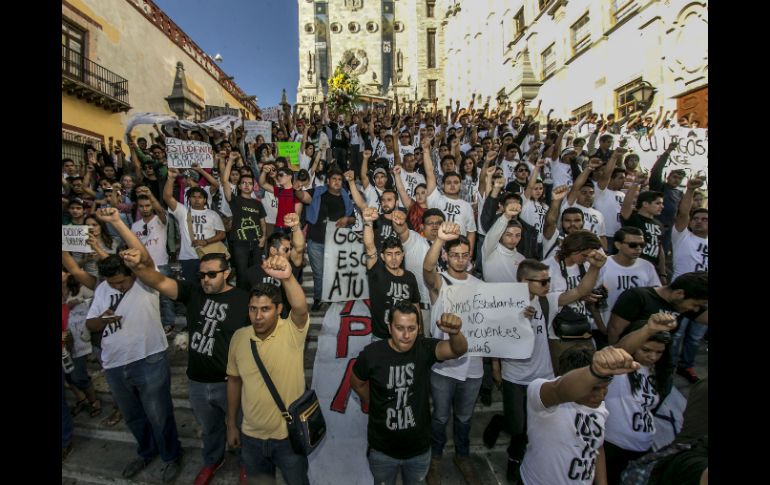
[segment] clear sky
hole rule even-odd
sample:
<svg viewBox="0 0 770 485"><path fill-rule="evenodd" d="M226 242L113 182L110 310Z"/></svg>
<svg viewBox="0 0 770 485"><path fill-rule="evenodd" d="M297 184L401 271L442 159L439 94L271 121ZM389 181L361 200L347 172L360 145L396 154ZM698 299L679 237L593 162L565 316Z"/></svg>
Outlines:
<svg viewBox="0 0 770 485"><path fill-rule="evenodd" d="M280 100L282 88L286 89L288 102L292 104L296 101L296 88L298 80L298 25L297 0L155 0L156 4L212 58L219 52L224 60L218 64L227 75L234 76L234 81L248 95L257 95L259 107L276 106Z"/></svg>

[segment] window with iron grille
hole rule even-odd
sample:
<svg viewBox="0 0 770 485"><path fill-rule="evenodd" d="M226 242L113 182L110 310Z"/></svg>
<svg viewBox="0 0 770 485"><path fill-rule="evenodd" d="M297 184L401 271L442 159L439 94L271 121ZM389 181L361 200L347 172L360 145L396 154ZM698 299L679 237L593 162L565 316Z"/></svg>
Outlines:
<svg viewBox="0 0 770 485"><path fill-rule="evenodd" d="M642 82L643 79L639 78L615 90L615 113L617 118L621 118L637 110L637 104L631 94Z"/></svg>
<svg viewBox="0 0 770 485"><path fill-rule="evenodd" d="M63 56L62 63L62 70L78 78L82 78L83 74L83 59L85 56L85 43L86 31L72 23L62 19L62 39L63 53L67 53Z"/></svg>
<svg viewBox="0 0 770 485"><path fill-rule="evenodd" d="M542 79L544 79L550 75L555 71L556 67L555 44L553 44L542 52L541 56L542 74Z"/></svg>
<svg viewBox="0 0 770 485"><path fill-rule="evenodd" d="M579 120L589 115L593 112L592 107L592 102L591 102L579 107L572 111L571 115Z"/></svg>
<svg viewBox="0 0 770 485"><path fill-rule="evenodd" d="M80 133L73 132L68 130L62 129L62 159L71 158L74 162L79 171L86 163L85 146L89 144L95 147L100 152L102 139Z"/></svg>
<svg viewBox="0 0 770 485"><path fill-rule="evenodd" d="M428 68L436 68L436 29L427 29L427 60Z"/></svg>
<svg viewBox="0 0 770 485"><path fill-rule="evenodd" d="M571 32L572 54L574 55L582 50L590 44L590 39L589 18L587 13L571 26Z"/></svg>

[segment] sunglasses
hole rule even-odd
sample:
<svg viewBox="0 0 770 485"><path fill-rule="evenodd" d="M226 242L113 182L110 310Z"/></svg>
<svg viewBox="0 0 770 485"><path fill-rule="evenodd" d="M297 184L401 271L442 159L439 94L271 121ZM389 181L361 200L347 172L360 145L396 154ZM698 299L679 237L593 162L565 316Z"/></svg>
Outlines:
<svg viewBox="0 0 770 485"><path fill-rule="evenodd" d="M624 242L621 244L626 244L629 248L634 249L641 248L645 248L646 244L645 242L638 243L636 242Z"/></svg>
<svg viewBox="0 0 770 485"><path fill-rule="evenodd" d="M202 272L198 272L198 275L199 279L205 279L207 276L210 280L216 278L217 274L227 271L226 269L222 269L224 270L212 271Z"/></svg>
<svg viewBox="0 0 770 485"><path fill-rule="evenodd" d="M550 284L551 280L550 276L549 278L544 279L540 280L536 279L527 279L527 281L537 282L540 283L541 286L546 286Z"/></svg>

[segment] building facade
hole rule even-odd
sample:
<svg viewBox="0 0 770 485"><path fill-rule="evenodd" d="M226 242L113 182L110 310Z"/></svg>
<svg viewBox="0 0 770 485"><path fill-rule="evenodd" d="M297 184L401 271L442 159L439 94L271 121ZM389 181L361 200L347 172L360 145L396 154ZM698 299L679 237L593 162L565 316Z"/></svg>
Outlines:
<svg viewBox="0 0 770 485"><path fill-rule="evenodd" d="M528 101L542 100L542 114L553 108L555 117L577 116L590 112L622 116L636 109L631 92L645 80L657 90L650 109L676 110L679 117L691 112L703 127L707 125L708 77L708 2L676 0L476 0L472 2L452 0L445 6L444 35L446 42L445 75L446 95L466 105L474 91L483 98L506 100L514 103L521 99Z"/></svg>
<svg viewBox="0 0 770 485"><path fill-rule="evenodd" d="M299 80L297 88L297 104L305 105L322 100L327 79L332 76L337 65L342 62L350 66L353 73L359 80L363 98L376 100L398 96L401 100L426 102L432 98L443 98L443 37L441 28L442 14L439 9L442 0L297 0L299 27Z"/></svg>
<svg viewBox="0 0 770 485"><path fill-rule="evenodd" d="M83 163L83 146L88 143L98 145L110 138L123 139L126 121L136 112L152 112L174 115L189 120L204 119L221 112L241 113L247 118L256 116L256 104L220 69L218 65L151 0L62 0L62 156L72 158L78 163Z"/></svg>

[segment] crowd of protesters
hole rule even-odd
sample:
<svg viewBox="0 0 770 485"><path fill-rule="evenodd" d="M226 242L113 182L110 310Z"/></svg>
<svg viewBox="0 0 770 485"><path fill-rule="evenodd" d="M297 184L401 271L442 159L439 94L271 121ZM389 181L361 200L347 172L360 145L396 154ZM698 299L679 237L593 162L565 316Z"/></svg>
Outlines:
<svg viewBox="0 0 770 485"><path fill-rule="evenodd" d="M176 430L166 349L175 332L188 336L189 401L202 432L204 466L194 483L207 485L223 462L227 445L241 448L242 479L274 475L277 466L288 483L307 483L307 460L289 447L285 422L263 386L248 344L254 341L284 401L291 402L304 391L303 354L310 312L321 312L326 224L353 228L363 234L372 307L373 339L353 368L352 387L369 406L368 459L376 483L394 483L399 469L404 483L440 483L447 424L453 416L454 463L470 485L481 482L469 456L470 428L477 401L489 406L495 386L502 391L504 413L483 424L485 444L492 447L503 429L510 435L506 478L513 484L619 484L626 465L650 451L655 433L653 413L670 392L675 372L695 384L694 359L708 324L708 212L704 178L667 166L673 142L647 172L638 156L611 135L650 136L657 130L693 125L688 118L638 113L617 121L613 114L563 120L541 115L540 106L460 107L459 101L440 110L436 99L427 109L401 105L396 101L364 106L352 114L330 113L326 104L286 108L272 124L272 144L259 135L251 143L240 125L223 131L165 123L144 134L85 148L84 161L62 160L62 224L88 225L90 253L62 253L63 382L77 401L71 409L63 399L62 459L73 450L71 415L99 416L103 410L88 373L88 358L99 360L115 404L103 425L112 427L123 418L138 443L138 456L125 466L122 477L132 478L160 454L162 481L175 480L183 453ZM443 312L443 294L449 285L516 282L526 283L532 303L525 311L536 336L530 359L468 357L459 317ZM215 154L213 167L168 168L165 140L171 138L209 142ZM297 165L277 154L277 141L301 142ZM306 263L312 271L313 303L308 306L300 283ZM690 483L699 483L708 459L698 461ZM566 335L561 320L579 322L579 334Z"/></svg>

